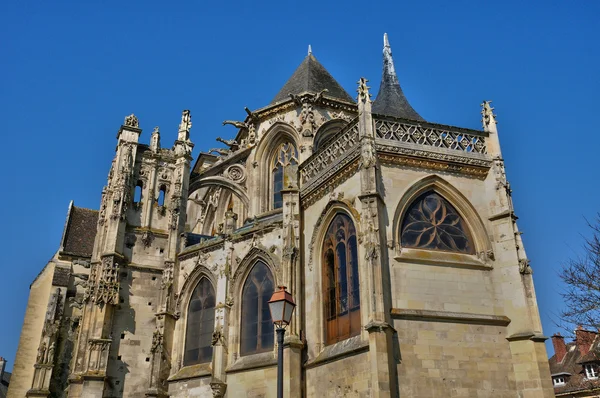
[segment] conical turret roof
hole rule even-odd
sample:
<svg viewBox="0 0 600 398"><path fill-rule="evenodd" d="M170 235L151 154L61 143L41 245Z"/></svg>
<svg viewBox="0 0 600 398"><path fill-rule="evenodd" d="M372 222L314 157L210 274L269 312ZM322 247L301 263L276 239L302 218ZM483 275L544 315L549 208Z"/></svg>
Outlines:
<svg viewBox="0 0 600 398"><path fill-rule="evenodd" d="M297 95L304 92L318 93L325 89L327 90L326 96L350 102L354 102L354 100L341 86L313 55L309 48L309 53L272 101L271 104L289 99L290 94Z"/></svg>
<svg viewBox="0 0 600 398"><path fill-rule="evenodd" d="M374 113L408 119L423 121L425 120L411 107L400 86L396 73L392 57L392 53L386 32L384 36L383 63L383 73L379 91L372 107L373 114Z"/></svg>

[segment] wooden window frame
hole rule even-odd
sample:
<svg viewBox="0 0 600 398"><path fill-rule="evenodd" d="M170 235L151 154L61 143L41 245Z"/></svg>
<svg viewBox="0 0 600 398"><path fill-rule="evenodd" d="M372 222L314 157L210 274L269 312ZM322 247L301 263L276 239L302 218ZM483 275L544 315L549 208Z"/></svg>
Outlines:
<svg viewBox="0 0 600 398"><path fill-rule="evenodd" d="M360 334L361 329L360 308L360 282L358 273L358 249L356 231L353 221L349 216L343 213L339 213L334 216L327 229L322 246L322 278L324 326L325 334L325 344L330 345Z"/></svg>

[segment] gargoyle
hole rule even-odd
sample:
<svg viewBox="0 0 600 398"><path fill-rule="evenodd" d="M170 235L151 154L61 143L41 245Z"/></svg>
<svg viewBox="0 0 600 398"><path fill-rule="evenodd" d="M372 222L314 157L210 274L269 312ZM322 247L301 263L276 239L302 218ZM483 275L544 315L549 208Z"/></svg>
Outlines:
<svg viewBox="0 0 600 398"><path fill-rule="evenodd" d="M224 122L223 120L223 125L232 125L236 127L237 128L248 128L248 126L246 123L238 121L226 120Z"/></svg>
<svg viewBox="0 0 600 398"><path fill-rule="evenodd" d="M69 300L70 302L69 307L72 308L82 309L83 305L83 303L81 299L78 300L78 299L74 297L70 297Z"/></svg>
<svg viewBox="0 0 600 398"><path fill-rule="evenodd" d="M217 141L222 143L228 146L233 151L235 151L239 149L239 145L235 139L227 140L220 138L222 137L217 137L216 140Z"/></svg>
<svg viewBox="0 0 600 398"><path fill-rule="evenodd" d="M78 273L72 273L72 276L77 279L81 279L85 281L87 281L89 279L89 275L88 274Z"/></svg>
<svg viewBox="0 0 600 398"><path fill-rule="evenodd" d="M229 149L221 148L214 148L209 150L209 153L215 152L219 154L220 155L225 156L229 155L231 151Z"/></svg>

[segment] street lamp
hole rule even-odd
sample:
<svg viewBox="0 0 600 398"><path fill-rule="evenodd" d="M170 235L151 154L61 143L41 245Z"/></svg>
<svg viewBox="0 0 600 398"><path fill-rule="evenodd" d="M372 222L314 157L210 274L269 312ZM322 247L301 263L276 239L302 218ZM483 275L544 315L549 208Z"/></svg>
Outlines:
<svg viewBox="0 0 600 398"><path fill-rule="evenodd" d="M273 322L276 327L278 348L278 361L277 384L277 394L278 398L283 398L283 345L284 341L285 327L290 323L293 312L296 305L290 293L286 291L286 286L279 286L279 290L273 293L270 301L268 302Z"/></svg>

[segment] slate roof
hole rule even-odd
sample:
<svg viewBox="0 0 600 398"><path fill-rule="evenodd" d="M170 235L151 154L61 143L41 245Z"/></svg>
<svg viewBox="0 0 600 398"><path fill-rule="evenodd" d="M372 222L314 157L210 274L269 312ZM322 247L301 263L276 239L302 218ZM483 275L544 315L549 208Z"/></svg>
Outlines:
<svg viewBox="0 0 600 398"><path fill-rule="evenodd" d="M353 98L349 95L333 77L319 62L312 53L309 53L272 101L271 104L290 99L289 94L297 95L304 92L318 93L325 89L329 90L325 95L331 98L343 100L349 102L355 102Z"/></svg>
<svg viewBox="0 0 600 398"><path fill-rule="evenodd" d="M63 244L63 252L72 255L84 257L91 257L95 238L99 211L72 206L66 228Z"/></svg>
<svg viewBox="0 0 600 398"><path fill-rule="evenodd" d="M372 112L378 114L413 120L425 121L412 107L409 103L403 92L397 77L393 61L391 48L386 34L384 34L383 67L382 78L378 94L372 106Z"/></svg>
<svg viewBox="0 0 600 398"><path fill-rule="evenodd" d="M553 387L557 396L560 394L574 393L578 391L600 389L600 378L592 380L587 379L585 371L583 367L583 363L588 362L597 362L600 354L600 338L596 337L590 348L590 351L583 357L575 342L566 343L566 354L560 363L554 354L549 360L550 371L551 375L570 374L566 379L565 385Z"/></svg>

